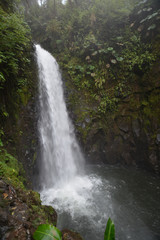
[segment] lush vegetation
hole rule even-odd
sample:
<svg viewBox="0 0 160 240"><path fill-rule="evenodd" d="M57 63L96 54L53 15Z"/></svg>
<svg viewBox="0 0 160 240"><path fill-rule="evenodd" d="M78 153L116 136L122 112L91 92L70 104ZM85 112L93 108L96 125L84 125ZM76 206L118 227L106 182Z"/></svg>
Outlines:
<svg viewBox="0 0 160 240"><path fill-rule="evenodd" d="M110 151L109 146L119 138L122 144L112 148L117 150L117 156L114 150L108 160L109 161L115 154L115 161L129 163L135 161L135 154L143 156L144 162L151 169L160 169L160 165L158 161L152 159L158 159L159 153L156 141L160 116L160 112L157 103L160 99L159 95L158 64L160 53L159 43L160 39L160 30L159 26L160 12L160 2L156 0L139 1L123 0L83 0L79 1L73 0L68 0L65 5L59 0L44 0L41 5L36 4L31 7L30 11L26 13L26 19L32 30L32 35L35 41L39 43L56 57L60 65L67 88L68 107L74 115L75 124L82 141L84 148L88 148L91 153L98 151L102 153L102 145L105 146L104 152ZM137 119L141 134L136 138L133 128L135 119ZM122 119L126 123L129 135L125 134L125 130L121 130L119 124ZM139 143L144 141L145 135L146 149L140 152ZM98 143L96 134L103 134L103 143ZM129 156L125 160L121 153L127 149L128 153L123 155ZM131 141L128 148L127 135ZM110 155L102 154L105 159ZM148 158L151 156L152 160Z"/></svg>
<svg viewBox="0 0 160 240"><path fill-rule="evenodd" d="M30 94L26 92L29 90L30 65L31 55L30 56L31 48L31 39L30 30L27 24L25 23L21 8L18 1L13 1L4 1L0 6L0 36L1 34L0 43L0 103L0 128L2 134L2 127L4 127L8 118L9 117L15 121L18 120L18 113L20 109L20 104L26 104L26 99ZM0 138L3 137L1 133Z"/></svg>
<svg viewBox="0 0 160 240"><path fill-rule="evenodd" d="M25 20L24 13L24 1L16 0L6 0L0 2L0 74L0 147L1 169L0 173L2 177L6 177L6 179L10 179L14 186L19 184L22 188L22 183L24 179L19 178L19 176L25 175L20 163L18 164L17 159L24 160L19 158L19 153L23 151L20 147L22 143L25 152L26 147L23 143L22 139L26 130L27 133L27 127L24 128L24 124L27 126L23 119L27 120L25 113L28 103L32 96L34 87L33 78L33 67L34 69L32 52L33 50L31 32L29 27Z"/></svg>
<svg viewBox="0 0 160 240"><path fill-rule="evenodd" d="M24 185L25 181L24 174L24 170L22 164L17 161L17 159L10 154L4 149L0 148L0 174L1 178L5 179L5 181L6 181L10 184L16 188L18 188L25 189Z"/></svg>
<svg viewBox="0 0 160 240"><path fill-rule="evenodd" d="M65 5L59 0L44 0L40 6L36 0L23 1L17 0L7 0L0 4L0 33L1 35L0 44L0 146L7 145L16 139L9 139L9 135L13 135L12 128L18 120L22 105L26 106L31 96L32 83L33 81L31 66L31 32L33 39L55 55L63 71L63 75L66 80L66 84L69 90L68 99L69 108L73 110L76 117L75 123L84 141L86 141L88 135L93 128L97 124L96 128L103 128L106 133L109 122L108 117L114 119L117 113L121 111L123 102L128 101L129 108L133 108L137 93L142 93L141 102L136 102L142 114L141 118L144 123L145 132L151 123L147 118L154 116L157 120L159 116L159 111L156 107L159 100L158 95L158 86L155 84L156 78L148 80L148 73L151 77L151 72L159 57L159 27L158 23L160 16L160 10L159 1L155 0L149 0L145 3L137 1L125 0L115 1L117 0L84 0L78 1L74 0L66 1ZM17 136L23 135L23 129L16 128ZM153 101L152 90L157 94ZM154 105L156 110L150 109L150 104ZM133 113L133 119L140 117ZM151 133L156 139L156 132ZM148 91L151 96L146 95ZM126 99L131 98L130 102Z"/></svg>
<svg viewBox="0 0 160 240"><path fill-rule="evenodd" d="M138 74L140 76L148 72L158 56L153 51L153 47L149 42L143 41L143 36L141 33L141 22L151 21L147 26L148 35L158 26L155 24L153 25L152 20L160 13L148 8L140 10L146 15L146 19L140 12L137 24L130 19L130 15L134 8L139 9L139 5L135 6L137 1L113 1L107 0L79 1L69 1L64 5L59 1L46 0L41 6L36 6L31 9L28 21L32 29L33 37L56 56L62 68L68 73L68 77L72 80L72 85L77 91L82 92L89 102L93 103L97 108L98 114L104 114L108 112L116 111L119 102L131 92L131 81L133 82ZM76 97L74 96L74 102L76 102ZM143 28L147 28L144 24Z"/></svg>
<svg viewBox="0 0 160 240"><path fill-rule="evenodd" d="M52 225L46 224L42 224L40 225L39 225L36 231L35 231L33 236L34 240L62 240L62 234L59 229ZM115 229L114 224L110 218L109 217L105 231L104 238L104 240L115 240Z"/></svg>
<svg viewBox="0 0 160 240"><path fill-rule="evenodd" d="M7 183L24 192L25 197L28 194L24 187L25 183L23 167L11 153L19 149L18 140L25 130L26 124L24 119L23 129L16 126L23 117L22 108L26 106L30 98L33 85L32 59L31 54L33 50L32 39L50 51L57 59L61 67L68 91L68 105L76 116L75 124L85 142L93 137L97 130L103 130L105 137L107 136L109 127L112 126L114 133L111 137L111 142L120 136L123 142L128 141L125 150L129 149L128 138L130 139L131 152L134 156L134 150L140 142L138 138L141 131L143 142L146 137L147 155L152 157L151 166L155 166L155 172L160 166L156 159L159 153L159 129L160 110L158 105L160 100L159 70L160 45L159 47L160 35L159 21L160 17L160 5L159 0L151 0L140 2L136 0L68 0L65 5L59 0L45 0L40 6L36 0L3 0L0 4L0 118L0 175ZM41 206L39 196L35 197L37 193L31 192L37 200L33 202L27 198L33 220L32 224L36 228L41 222L38 217L41 215L45 223L47 218L47 209ZM106 230L104 240L115 239L114 225L109 218ZM126 121L132 130L122 127L117 128L115 123L122 113ZM61 239L61 233L54 227L46 225L47 233L54 230L54 239ZM40 232L34 235L35 239L41 238ZM134 124L141 125L140 131ZM123 130L120 135L119 128ZM94 143L93 148L98 148ZM122 144L119 140L118 145Z"/></svg>

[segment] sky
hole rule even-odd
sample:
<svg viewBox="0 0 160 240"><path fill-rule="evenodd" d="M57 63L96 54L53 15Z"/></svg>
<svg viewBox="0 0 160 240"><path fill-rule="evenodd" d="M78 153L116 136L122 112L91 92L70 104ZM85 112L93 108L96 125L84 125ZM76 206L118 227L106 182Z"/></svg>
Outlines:
<svg viewBox="0 0 160 240"><path fill-rule="evenodd" d="M44 2L46 1L44 0L38 0L39 5L40 5ZM62 3L65 4L67 0L62 0Z"/></svg>

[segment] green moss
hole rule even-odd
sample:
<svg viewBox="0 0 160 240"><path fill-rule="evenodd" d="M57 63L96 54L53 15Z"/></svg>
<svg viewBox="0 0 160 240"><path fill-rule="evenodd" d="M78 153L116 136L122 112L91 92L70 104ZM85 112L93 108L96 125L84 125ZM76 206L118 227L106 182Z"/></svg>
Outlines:
<svg viewBox="0 0 160 240"><path fill-rule="evenodd" d="M38 212L39 211L39 207L36 205L31 205L32 209L34 212Z"/></svg>
<svg viewBox="0 0 160 240"><path fill-rule="evenodd" d="M148 96L148 101L145 101L145 105L143 109L144 116L151 118L160 119L160 111L159 107L160 97L160 91L158 90L154 91ZM143 100L143 104L144 106L144 102Z"/></svg>
<svg viewBox="0 0 160 240"><path fill-rule="evenodd" d="M28 206L30 206L29 213L30 213L32 221L32 223L35 228L38 227L39 224L42 223L52 224L56 226L56 214L54 209L50 206L43 206L38 204L38 205L33 204L29 205L29 203L28 202ZM36 200L32 198L32 202L34 200ZM54 223L53 221L54 219Z"/></svg>
<svg viewBox="0 0 160 240"><path fill-rule="evenodd" d="M18 163L17 159L10 154L4 149L1 149L0 152L0 160L1 158L0 167L0 173L1 177L5 179L5 180L11 184L16 188L18 188L25 189L24 184L24 180L25 180L23 175L24 173L24 171L21 163Z"/></svg>
<svg viewBox="0 0 160 240"><path fill-rule="evenodd" d="M38 227L41 222L41 219L39 218L35 218L37 219L32 220L32 224L35 229Z"/></svg>
<svg viewBox="0 0 160 240"><path fill-rule="evenodd" d="M29 205L33 205L40 206L41 205L40 194L37 192L31 190L26 193L26 197L27 199L26 200Z"/></svg>
<svg viewBox="0 0 160 240"><path fill-rule="evenodd" d="M83 128L82 127L78 127L78 131L79 131L82 137L84 144L86 142L88 134L91 128L92 127L88 126Z"/></svg>
<svg viewBox="0 0 160 240"><path fill-rule="evenodd" d="M43 208L46 213L51 214L51 215L55 213L55 209L54 211L53 207L49 206L45 207L47 206L43 206Z"/></svg>
<svg viewBox="0 0 160 240"><path fill-rule="evenodd" d="M23 87L25 88L19 89L19 93L21 101L24 107L25 106L26 106L31 96L28 88L27 87Z"/></svg>
<svg viewBox="0 0 160 240"><path fill-rule="evenodd" d="M5 162L0 162L0 174L2 178L10 184L14 186L17 190L17 188L25 189L24 185L22 181L22 177L19 176L19 172L17 171L13 168L8 167L7 164L3 163Z"/></svg>
<svg viewBox="0 0 160 240"><path fill-rule="evenodd" d="M150 117L152 115L152 111L150 107L148 106L149 107L145 107L143 110L144 113L146 117Z"/></svg>
<svg viewBox="0 0 160 240"><path fill-rule="evenodd" d="M37 156L37 152L34 152L32 164L32 166L34 166Z"/></svg>

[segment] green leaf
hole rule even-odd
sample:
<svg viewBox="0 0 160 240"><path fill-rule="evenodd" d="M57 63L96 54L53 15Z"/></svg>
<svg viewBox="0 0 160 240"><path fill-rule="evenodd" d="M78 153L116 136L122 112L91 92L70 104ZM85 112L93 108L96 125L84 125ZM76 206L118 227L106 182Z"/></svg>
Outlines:
<svg viewBox="0 0 160 240"><path fill-rule="evenodd" d="M115 228L114 224L110 218L109 217L105 231L104 238L104 240L115 240Z"/></svg>
<svg viewBox="0 0 160 240"><path fill-rule="evenodd" d="M95 68L95 66L91 65L90 65L87 67L91 70L94 70Z"/></svg>
<svg viewBox="0 0 160 240"><path fill-rule="evenodd" d="M123 58L121 57L116 57L117 61L121 62L122 60L123 62Z"/></svg>
<svg viewBox="0 0 160 240"><path fill-rule="evenodd" d="M10 116L9 115L6 111L3 111L3 115L6 117Z"/></svg>
<svg viewBox="0 0 160 240"><path fill-rule="evenodd" d="M156 28L156 24L154 24L149 27L148 28L149 31L155 29Z"/></svg>
<svg viewBox="0 0 160 240"><path fill-rule="evenodd" d="M57 45L58 44L60 44L64 41L60 40L56 40Z"/></svg>
<svg viewBox="0 0 160 240"><path fill-rule="evenodd" d="M117 62L115 59L111 59L111 63L116 64Z"/></svg>
<svg viewBox="0 0 160 240"><path fill-rule="evenodd" d="M3 147L3 143L1 139L0 140L0 147Z"/></svg>
<svg viewBox="0 0 160 240"><path fill-rule="evenodd" d="M107 47L108 51L112 51L113 49L113 47L108 47L108 49Z"/></svg>
<svg viewBox="0 0 160 240"><path fill-rule="evenodd" d="M0 73L0 80L1 82L5 82L6 80L4 77L3 73L1 71Z"/></svg>
<svg viewBox="0 0 160 240"><path fill-rule="evenodd" d="M62 235L60 231L60 230L53 226L48 224L43 224L39 225L36 231L35 231L33 236L34 240L62 240Z"/></svg>
<svg viewBox="0 0 160 240"><path fill-rule="evenodd" d="M96 51L92 53L92 57L93 56L97 55L98 51Z"/></svg>

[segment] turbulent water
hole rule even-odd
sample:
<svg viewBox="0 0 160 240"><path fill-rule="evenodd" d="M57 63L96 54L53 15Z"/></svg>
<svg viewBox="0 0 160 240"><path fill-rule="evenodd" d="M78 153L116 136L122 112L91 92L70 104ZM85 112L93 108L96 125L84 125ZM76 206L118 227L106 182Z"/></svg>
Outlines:
<svg viewBox="0 0 160 240"><path fill-rule="evenodd" d="M66 228L73 229L81 233L85 240L103 240L104 236L105 226L108 218L111 217L115 224L116 234L116 240L160 240L160 206L159 202L160 198L160 179L145 172L135 169L130 169L119 167L110 167L98 165L93 166L86 166L86 177L77 177L74 182L68 185L67 184L58 189L53 188L42 192L41 197L44 204L51 205L57 209L58 215L58 227L61 229Z"/></svg>
<svg viewBox="0 0 160 240"><path fill-rule="evenodd" d="M61 77L58 66L55 59L46 51L37 44L36 49L40 83L39 85L40 101L40 120L39 127L41 143L41 183L42 189L41 194L41 198L44 204L52 205L58 211L58 226L60 229L65 228L73 229L81 233L85 240L102 240L107 220L110 216L114 220L116 229L116 239L119 240L160 240L160 218L158 212L160 212L159 199L160 201L160 180L149 175L149 174L132 169L110 168L103 166L85 166L85 173L83 172L84 162L83 158L75 138L73 128L68 116L63 95L63 87Z"/></svg>

